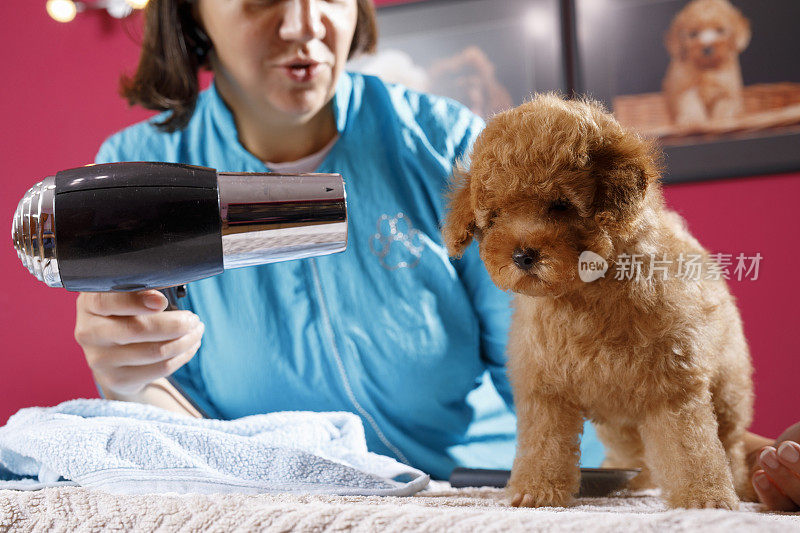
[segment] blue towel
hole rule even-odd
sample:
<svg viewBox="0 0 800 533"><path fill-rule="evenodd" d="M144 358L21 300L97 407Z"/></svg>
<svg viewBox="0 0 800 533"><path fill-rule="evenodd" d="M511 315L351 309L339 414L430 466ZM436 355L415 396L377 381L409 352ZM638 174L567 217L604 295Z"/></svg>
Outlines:
<svg viewBox="0 0 800 533"><path fill-rule="evenodd" d="M276 492L406 496L416 493L428 484L429 477L420 471L389 458L368 451L361 421L355 414L344 412L282 412L250 416L230 421L197 419L142 404L82 398L48 408L26 408L13 415L0 430L0 489L30 490L50 486L77 484L119 494L135 494L159 492L200 493L240 492L245 493Z"/></svg>

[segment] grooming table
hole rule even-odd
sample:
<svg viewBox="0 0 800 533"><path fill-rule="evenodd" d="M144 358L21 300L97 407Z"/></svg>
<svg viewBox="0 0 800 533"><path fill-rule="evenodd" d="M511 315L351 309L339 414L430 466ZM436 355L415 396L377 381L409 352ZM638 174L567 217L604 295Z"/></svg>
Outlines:
<svg viewBox="0 0 800 533"><path fill-rule="evenodd" d="M0 491L0 531L92 531L109 529L128 531L255 531L324 531L328 530L414 532L499 531L691 531L748 532L800 531L800 514L762 512L759 504L742 504L740 511L704 510L667 510L654 491L644 491L616 497L582 498L571 508L518 509L509 507L501 489L490 488L452 488L445 482L432 482L431 487L415 496L406 498L272 494L252 495L161 495L119 496L77 487L50 488L38 491Z"/></svg>

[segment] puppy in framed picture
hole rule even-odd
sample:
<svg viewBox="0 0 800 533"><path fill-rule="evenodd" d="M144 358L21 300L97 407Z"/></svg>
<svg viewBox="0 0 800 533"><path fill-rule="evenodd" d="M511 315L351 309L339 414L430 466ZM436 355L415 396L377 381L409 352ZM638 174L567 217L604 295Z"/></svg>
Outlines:
<svg viewBox="0 0 800 533"><path fill-rule="evenodd" d="M744 113L743 86L739 55L748 46L751 36L750 23L728 0L693 0L676 15L666 35L665 44L671 58L663 83L663 91L671 119L677 126L696 127L709 122L736 118Z"/></svg>

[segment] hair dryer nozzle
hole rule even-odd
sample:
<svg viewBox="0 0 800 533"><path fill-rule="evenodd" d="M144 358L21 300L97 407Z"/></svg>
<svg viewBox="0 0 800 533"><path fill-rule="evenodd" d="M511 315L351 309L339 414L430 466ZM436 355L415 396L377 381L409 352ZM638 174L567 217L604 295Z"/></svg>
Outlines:
<svg viewBox="0 0 800 533"><path fill-rule="evenodd" d="M268 173L218 173L224 269L227 269L330 254L345 251L347 243L347 214L344 181L339 174L321 174L287 175Z"/></svg>
<svg viewBox="0 0 800 533"><path fill-rule="evenodd" d="M62 281L59 273L56 250L54 209L55 203L55 180L53 175L34 185L28 190L19 203L15 213L12 225L12 241L21 261L32 274L51 287L62 287Z"/></svg>

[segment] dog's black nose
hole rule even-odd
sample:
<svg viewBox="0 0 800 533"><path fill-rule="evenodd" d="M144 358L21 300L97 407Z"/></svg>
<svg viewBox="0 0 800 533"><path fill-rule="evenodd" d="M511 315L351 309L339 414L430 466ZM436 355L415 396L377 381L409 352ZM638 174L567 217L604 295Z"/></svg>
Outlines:
<svg viewBox="0 0 800 533"><path fill-rule="evenodd" d="M713 54L714 48L710 46L707 46L703 48L703 53L705 56L709 56Z"/></svg>
<svg viewBox="0 0 800 533"><path fill-rule="evenodd" d="M539 254L538 250L527 248L525 249L516 249L512 254L512 259L516 266L523 270L530 270L539 259Z"/></svg>

